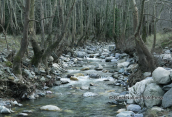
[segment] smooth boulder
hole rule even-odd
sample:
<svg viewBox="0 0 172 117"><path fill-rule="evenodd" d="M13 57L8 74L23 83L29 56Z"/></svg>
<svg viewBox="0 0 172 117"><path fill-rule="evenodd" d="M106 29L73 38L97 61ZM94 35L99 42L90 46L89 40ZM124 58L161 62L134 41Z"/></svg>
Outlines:
<svg viewBox="0 0 172 117"><path fill-rule="evenodd" d="M43 110L50 111L60 111L62 110L58 107L53 105L45 105L47 106L43 106L39 109Z"/></svg>
<svg viewBox="0 0 172 117"><path fill-rule="evenodd" d="M164 94L162 102L162 106L165 108L171 107L172 105L172 88Z"/></svg>
<svg viewBox="0 0 172 117"><path fill-rule="evenodd" d="M142 108L138 105L135 104L131 104L127 106L127 111L139 112L141 109Z"/></svg>
<svg viewBox="0 0 172 117"><path fill-rule="evenodd" d="M123 112L122 112L116 115L116 117L134 117L134 112L130 111L125 111Z"/></svg>
<svg viewBox="0 0 172 117"><path fill-rule="evenodd" d="M153 72L152 76L154 80L157 84L167 84L171 81L170 76L170 71L163 69L165 68L159 67L157 68L153 71Z"/></svg>
<svg viewBox="0 0 172 117"><path fill-rule="evenodd" d="M130 100L131 103L132 100L137 104L138 104L142 106L144 105L144 102L143 97L142 97L147 85L154 82L154 80L150 77L151 78L147 78L139 82L138 82L133 86L129 88L129 97L132 97L132 99L131 98L127 100ZM143 98L140 98L141 97Z"/></svg>
<svg viewBox="0 0 172 117"><path fill-rule="evenodd" d="M143 94L144 98L144 100L146 107L152 107L156 105L160 105L162 101L162 98L164 94L164 92L161 88L160 86L155 83L150 83L152 84L148 84Z"/></svg>

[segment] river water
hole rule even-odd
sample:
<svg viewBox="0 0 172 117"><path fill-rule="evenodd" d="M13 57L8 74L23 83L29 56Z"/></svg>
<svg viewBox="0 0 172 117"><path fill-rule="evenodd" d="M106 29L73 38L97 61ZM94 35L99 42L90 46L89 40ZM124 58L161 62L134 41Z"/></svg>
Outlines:
<svg viewBox="0 0 172 117"><path fill-rule="evenodd" d="M124 107L124 104L118 105L109 104L106 102L110 102L114 100L112 99L108 98L114 94L112 93L120 93L125 90L124 89L123 87L119 86L114 86L115 79L112 78L112 73L107 72L105 71L113 70L113 63L111 62L107 62L106 63L104 59L92 58L84 58L83 61L85 63L83 67L68 67L67 73L62 74L62 79L65 80L69 80L70 82L70 83L58 86L56 86L50 89L53 93L54 94L49 94L44 97L34 100L32 100L21 102L24 105L21 107L15 107L11 108L16 112L14 114L10 114L10 116L15 117L19 113L20 113L24 110L33 110L33 113L29 114L30 117L108 117L115 116L117 110ZM46 105L53 105L57 106L63 110L59 112L53 111L55 112L49 111L42 111L41 112L40 107ZM72 81L68 78L66 78L67 74L78 74L76 73L81 73L85 76L78 76L78 81ZM97 96L91 97L83 97L84 92L92 92L98 94ZM103 71L98 71L94 70L94 69L97 64L99 64L103 66ZM89 77L89 74L99 74L101 77L97 79ZM88 87L91 89L87 90L82 90L79 88L84 86L84 87ZM82 68L86 68L87 67L91 68L89 70L81 71ZM92 84L95 86L90 86L90 84Z"/></svg>

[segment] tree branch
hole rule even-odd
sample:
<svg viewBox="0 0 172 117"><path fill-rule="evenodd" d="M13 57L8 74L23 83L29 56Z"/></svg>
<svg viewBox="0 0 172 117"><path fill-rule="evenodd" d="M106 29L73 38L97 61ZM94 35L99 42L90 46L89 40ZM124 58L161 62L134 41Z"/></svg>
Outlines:
<svg viewBox="0 0 172 117"><path fill-rule="evenodd" d="M29 18L29 22L33 21L37 22L41 22L39 21L49 18L53 18L54 16L55 15L52 16L43 18L38 20L30 19Z"/></svg>
<svg viewBox="0 0 172 117"><path fill-rule="evenodd" d="M3 30L3 34L4 34L7 46L7 50L9 50L8 45L8 43L6 37L6 32L3 26L0 24L0 26L1 26Z"/></svg>
<svg viewBox="0 0 172 117"><path fill-rule="evenodd" d="M149 14L145 14L143 15L148 15L153 17L157 19L158 20L162 20L171 22L172 20L160 19L154 16L154 15Z"/></svg>

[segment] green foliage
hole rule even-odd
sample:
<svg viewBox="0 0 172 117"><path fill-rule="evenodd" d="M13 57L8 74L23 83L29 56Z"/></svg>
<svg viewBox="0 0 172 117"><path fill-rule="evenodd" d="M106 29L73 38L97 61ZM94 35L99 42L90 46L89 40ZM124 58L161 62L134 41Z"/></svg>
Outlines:
<svg viewBox="0 0 172 117"><path fill-rule="evenodd" d="M12 62L8 61L5 62L5 63L7 67L11 67L12 69L13 65Z"/></svg>
<svg viewBox="0 0 172 117"><path fill-rule="evenodd" d="M167 46L168 46L172 47L172 43L171 39L172 37L172 33L164 33L166 34L162 33L157 33L156 36L156 43L155 48L163 48ZM147 46L149 50L151 50L154 38L154 35L150 35L152 36L148 36L146 39L147 41L146 42L146 46Z"/></svg>

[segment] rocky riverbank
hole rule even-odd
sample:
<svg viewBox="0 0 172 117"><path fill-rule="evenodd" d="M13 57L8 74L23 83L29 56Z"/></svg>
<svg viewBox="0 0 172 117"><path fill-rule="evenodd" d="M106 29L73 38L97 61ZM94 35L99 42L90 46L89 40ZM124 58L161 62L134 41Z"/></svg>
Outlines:
<svg viewBox="0 0 172 117"><path fill-rule="evenodd" d="M151 72L141 73L142 78L139 77L136 81L139 80L134 86L130 87L128 85L132 73L136 74L138 70L137 57L131 57L125 53L121 53L115 49L115 44L99 43L92 44L88 43L83 47L78 48L72 50L73 53L69 52L62 55L57 63L51 55L49 58L49 75L46 74L45 70L45 66L42 64L38 69L33 66L29 66L30 59L33 55L32 47L29 50L29 56L23 59L23 72L22 79L14 75L11 68L12 64L9 60L9 56L7 56L11 53L6 50L0 53L0 77L1 75L0 84L0 98L1 96L0 105L0 113L5 114L11 114L17 116L29 116L36 114L35 110L28 110L23 107L23 102L18 100L36 100L41 99L41 97L45 98L51 96L55 99L59 97L59 95L63 95L67 96L72 95L72 99L76 100L81 101L82 98L87 98L86 100L91 102L93 101L88 99L96 99L100 105L93 105L91 106L94 107L101 108L100 106L104 105L108 105L112 108L115 108L115 112L108 110L108 107L102 109L107 113L103 113L104 116L111 116L110 112L118 117L140 117L152 115L152 116L171 115L170 108L172 103L171 98L171 68L166 67L170 67L171 55L170 49L166 48L163 54L158 55L154 54L156 58L158 58L160 66L153 73L151 77ZM65 105L53 105L52 103L48 104L44 102L46 105L39 106L35 109L50 111L57 111L61 114L65 112L73 113L74 116L76 109L70 110ZM17 112L13 109L17 107L18 108L22 108L22 111ZM95 116L100 116L101 114L96 112ZM67 101L67 99L61 97L60 99ZM85 106L83 107L88 107L84 102ZM79 115L83 115L80 112ZM89 117L91 114L91 110L90 112ZM60 91L60 93L55 93ZM141 81L141 79L145 79ZM68 89L64 91L64 89ZM127 108L120 108L125 107Z"/></svg>

